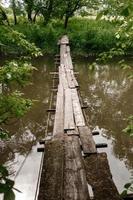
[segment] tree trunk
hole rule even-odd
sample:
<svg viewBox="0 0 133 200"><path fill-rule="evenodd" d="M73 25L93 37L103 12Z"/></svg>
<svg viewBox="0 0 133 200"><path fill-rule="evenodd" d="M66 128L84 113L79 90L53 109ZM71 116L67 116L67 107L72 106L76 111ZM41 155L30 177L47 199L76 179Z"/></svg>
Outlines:
<svg viewBox="0 0 133 200"><path fill-rule="evenodd" d="M33 22L35 23L36 22L36 18L39 12L40 11L36 11L36 12L33 18Z"/></svg>
<svg viewBox="0 0 133 200"><path fill-rule="evenodd" d="M32 11L30 10L27 11L28 15L28 21L31 22L32 22Z"/></svg>
<svg viewBox="0 0 133 200"><path fill-rule="evenodd" d="M2 19L6 21L8 25L10 25L6 12L3 10L1 6L0 7L0 11L4 19Z"/></svg>
<svg viewBox="0 0 133 200"><path fill-rule="evenodd" d="M66 29L68 25L69 16L67 14L65 17L64 28Z"/></svg>
<svg viewBox="0 0 133 200"><path fill-rule="evenodd" d="M17 23L17 20L16 13L15 9L13 7L13 11L14 21L14 25L18 24Z"/></svg>
<svg viewBox="0 0 133 200"><path fill-rule="evenodd" d="M14 19L14 25L18 24L17 23L16 8L15 0L12 0L12 7Z"/></svg>

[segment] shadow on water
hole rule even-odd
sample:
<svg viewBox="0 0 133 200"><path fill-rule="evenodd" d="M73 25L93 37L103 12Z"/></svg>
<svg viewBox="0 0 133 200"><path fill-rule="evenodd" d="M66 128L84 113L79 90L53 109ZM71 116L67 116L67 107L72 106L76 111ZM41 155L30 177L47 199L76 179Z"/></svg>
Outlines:
<svg viewBox="0 0 133 200"><path fill-rule="evenodd" d="M120 192L127 181L128 183L133 171L133 139L121 132L127 126L126 118L133 113L133 82L127 78L127 72L120 69L114 64L104 66L100 66L93 72L89 71L88 65L88 61L84 60L76 60L75 68L79 73L78 78L82 95L84 101L88 105L87 114L89 117L89 121L91 128L95 128L97 125L100 129L100 136L95 136L95 142L108 142L108 148L99 151L107 151L113 177ZM49 72L54 70L53 57L42 57L32 61L34 65L38 70L33 73L32 80L32 85L27 86L23 91L26 97L37 100L29 113L19 120L7 126L7 128L12 134L11 142L3 143L3 147L0 158L0 163L5 163L10 166L12 172L18 173L17 171L19 168L17 163L21 163L22 157L25 157L39 139L43 137L45 133L47 116L46 109L48 108L52 82Z"/></svg>

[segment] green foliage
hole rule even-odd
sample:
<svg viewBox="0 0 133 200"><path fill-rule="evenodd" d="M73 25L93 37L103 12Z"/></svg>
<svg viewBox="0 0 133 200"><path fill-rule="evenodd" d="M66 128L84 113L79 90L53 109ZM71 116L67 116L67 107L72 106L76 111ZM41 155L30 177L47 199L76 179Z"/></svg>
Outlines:
<svg viewBox="0 0 133 200"><path fill-rule="evenodd" d="M57 45L58 36L58 32L54 29L52 24L48 24L48 25L44 27L42 24L41 26L37 24L27 24L26 27L28 28L25 28L25 25L20 25L16 26L16 29L20 31L20 32L24 31L22 32L27 36L25 37L29 39L28 40L34 43L40 48L41 48L44 53L54 53Z"/></svg>
<svg viewBox="0 0 133 200"><path fill-rule="evenodd" d="M0 166L0 193L4 193L4 200L15 200L15 195L13 191L14 181L8 178L9 174L9 173L6 167L5 167L1 165Z"/></svg>
<svg viewBox="0 0 133 200"><path fill-rule="evenodd" d="M1 48L1 52L11 53L22 54L26 54L37 57L38 56L42 55L42 54L39 48L36 47L34 43L32 43L28 42L24 34L12 29L12 28L3 25L3 26L0 27L0 35L1 35L0 39L0 43L3 48Z"/></svg>
<svg viewBox="0 0 133 200"><path fill-rule="evenodd" d="M0 24L8 24L9 26L9 23L7 15L5 10L0 4Z"/></svg>
<svg viewBox="0 0 133 200"><path fill-rule="evenodd" d="M24 48L25 51L31 55L36 57L42 55L39 49L40 48L38 48L33 44L35 43L31 43L26 40L24 35L23 34L18 32L14 30L10 30L12 31L8 34L9 42L14 43L18 45L18 47L23 48Z"/></svg>
<svg viewBox="0 0 133 200"><path fill-rule="evenodd" d="M84 53L86 55L93 52L95 53L100 52L106 51L112 48L115 44L116 40L115 36L114 36L117 29L117 25L116 24L105 21L106 20L98 21L93 20L86 18L79 17L75 18L72 18L69 23L67 29L68 30L64 30L63 24L61 20L53 20L46 26L45 27L42 23L34 24L29 23L27 24L18 24L15 28L18 32L22 32L26 37L28 40L34 43L46 53L55 53L57 50L57 44L58 40L63 34L67 34L69 36L70 40L71 46L73 53L79 54L83 55Z"/></svg>
<svg viewBox="0 0 133 200"><path fill-rule="evenodd" d="M133 116L132 114L129 118L128 116L127 122L128 120L128 126L122 131L125 133L131 136L133 136Z"/></svg>
<svg viewBox="0 0 133 200"><path fill-rule="evenodd" d="M33 103L32 102L32 101L21 96L24 95L18 91L14 91L14 87L10 87L15 85L23 86L29 82L29 80L31 73L35 68L30 64L26 62L22 61L22 59L21 58L19 62L18 62L14 60L8 63L1 67L0 68L0 85L2 88L2 93L0 93L0 126L4 123L6 123L13 118L19 118L23 116L31 107ZM2 8L0 6L0 23L4 25L0 25L0 53L11 54L15 53L15 54L32 56L36 57L42 55L40 49L36 47L34 43L29 42L24 34L17 31L10 27L11 26L5 26L4 24L5 20L9 25L9 22L6 14ZM14 188L14 181L13 181L8 178L9 174L7 168L1 165L0 166L0 193L4 193L4 200L15 200L15 195L13 191L13 189L18 190ZM6 139L10 138L7 131L0 128L0 140ZM16 1L12 1L12 6L14 17L15 23L17 23L16 14Z"/></svg>
<svg viewBox="0 0 133 200"><path fill-rule="evenodd" d="M122 199L123 198L127 197L128 192L133 192L133 182L129 182L131 183L127 183L124 185L124 189L122 193L121 194Z"/></svg>
<svg viewBox="0 0 133 200"><path fill-rule="evenodd" d="M9 138L9 134L8 136L9 132L4 130L1 128L0 129L0 139L5 140L3 139L8 139Z"/></svg>
<svg viewBox="0 0 133 200"><path fill-rule="evenodd" d="M15 82L16 83L22 86L26 85L25 84L29 83L29 79L31 75L31 71L32 72L34 68L35 69L30 63L19 61L14 61L16 60L9 62L5 65L3 66L5 67L0 68L0 83L9 85Z"/></svg>
<svg viewBox="0 0 133 200"><path fill-rule="evenodd" d="M26 99L22 97L22 93L21 93L17 91L14 92L8 95L0 95L0 124L3 123L4 123L8 120L12 118L21 117L30 109L32 105L32 101L28 99Z"/></svg>

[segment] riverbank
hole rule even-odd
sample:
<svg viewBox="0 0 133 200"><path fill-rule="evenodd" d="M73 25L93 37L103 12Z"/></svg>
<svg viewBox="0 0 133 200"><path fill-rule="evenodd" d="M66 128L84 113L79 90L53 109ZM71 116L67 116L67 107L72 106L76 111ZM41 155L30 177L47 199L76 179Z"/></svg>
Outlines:
<svg viewBox="0 0 133 200"><path fill-rule="evenodd" d="M104 51L108 51L115 46L116 42L115 33L117 29L118 22L111 22L103 20L98 21L96 20L86 18L82 18L78 17L79 18L72 18L69 23L67 29L64 29L63 24L61 21L57 20L52 20L49 24L45 25L40 21L38 23L34 24L35 23L21 22L13 27L12 25L12 29L19 32L24 34L27 40L31 42L36 44L36 46L40 48L44 54L55 54L57 51L57 45L56 45L58 40L63 34L67 34L69 36L72 52L77 55L82 55L86 56L100 53ZM2 28L0 26L0 32L3 32ZM0 38L2 44L6 41L2 41L2 37L1 39ZM10 41L9 40L8 45L12 42ZM18 48L16 48L16 53L18 50ZM8 48L7 50L6 54L8 54ZM15 54L15 51L11 52ZM11 43L10 48L10 50L12 45Z"/></svg>

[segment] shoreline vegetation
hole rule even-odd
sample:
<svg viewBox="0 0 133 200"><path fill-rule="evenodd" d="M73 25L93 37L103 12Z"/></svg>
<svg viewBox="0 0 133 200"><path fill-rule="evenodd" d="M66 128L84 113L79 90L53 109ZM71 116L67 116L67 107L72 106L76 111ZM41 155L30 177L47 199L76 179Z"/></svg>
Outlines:
<svg viewBox="0 0 133 200"><path fill-rule="evenodd" d="M115 47L117 43L117 39L115 36L116 32L117 32L121 22L117 21L112 21L112 22L105 20L97 20L80 17L73 17L69 22L67 29L64 29L62 21L58 20L52 20L45 26L41 21L35 22L37 23L21 22L16 25L10 26L10 29L19 33L22 34L27 41L35 44L38 49L39 47L44 54L55 54L57 51L57 41L63 34L67 34L70 39L71 48L74 55L83 56L85 57L97 55L103 52L107 52L111 49ZM8 26L7 25L5 30L5 25L0 25L0 34L7 37L0 38L0 54L11 55L22 54L26 52L21 52L20 48L11 41L6 34ZM124 53L132 54L133 50L133 45Z"/></svg>

